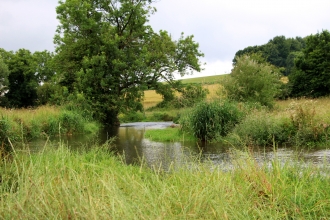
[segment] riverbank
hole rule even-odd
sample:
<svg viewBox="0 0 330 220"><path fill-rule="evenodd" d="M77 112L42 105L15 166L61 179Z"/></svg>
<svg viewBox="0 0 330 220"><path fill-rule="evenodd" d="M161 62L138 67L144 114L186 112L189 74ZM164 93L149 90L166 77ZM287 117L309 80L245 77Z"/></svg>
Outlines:
<svg viewBox="0 0 330 220"><path fill-rule="evenodd" d="M78 110L69 110L64 107L48 106L42 106L35 109L8 109L0 108L0 143L6 142L9 138L11 142L23 142L38 138L46 138L50 136L63 135L70 135L80 133L96 133L102 126L96 122L87 114Z"/></svg>
<svg viewBox="0 0 330 220"><path fill-rule="evenodd" d="M330 217L330 204L328 200L330 196L330 175L328 163L321 166L306 164L302 168L297 160L284 164L275 157L270 164L259 164L247 153L233 151L232 156L234 160L232 169L226 171L195 161L196 167L190 163L171 169L167 172L157 169L149 169L143 163L139 166L126 166L121 159L109 152L109 146L94 146L90 151L71 151L65 146L61 145L57 149L46 147L41 153L33 154L22 151L14 151L11 158L0 161L1 176L0 189L0 215L5 219L43 219L47 218L74 219L326 219Z"/></svg>
<svg viewBox="0 0 330 220"><path fill-rule="evenodd" d="M271 146L275 143L284 146L292 146L310 148L314 148L318 147L325 148L329 146L330 142L330 97L315 99L297 99L277 101L274 109L268 109L260 106L247 103L231 103L240 111L242 116L232 129L225 135L220 135L216 136L210 141L214 142L223 143L235 146ZM196 124L192 124L191 119L200 120L204 118L202 115L194 115L194 108L189 109L178 109L175 117L175 109L153 109L146 114L148 116L158 114L158 115L167 114L171 115L176 122L181 124L182 133L190 135L195 134L191 129ZM168 132L163 130L149 132L148 137L152 139L156 138L157 140L167 139ZM224 100L212 100L216 103L220 103ZM177 137L175 140L179 141L181 137ZM208 123L205 120L204 124Z"/></svg>

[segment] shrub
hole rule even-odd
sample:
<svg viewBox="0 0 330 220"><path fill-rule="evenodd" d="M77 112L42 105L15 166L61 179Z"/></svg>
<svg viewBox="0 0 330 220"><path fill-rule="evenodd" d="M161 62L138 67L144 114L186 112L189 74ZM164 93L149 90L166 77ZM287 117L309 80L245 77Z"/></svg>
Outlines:
<svg viewBox="0 0 330 220"><path fill-rule="evenodd" d="M295 145L300 146L304 144L309 144L317 142L321 142L326 140L329 132L328 127L322 124L318 119L317 121L315 108L313 107L313 103L306 102L299 105L293 102L290 107L290 116L291 122L295 130L295 134L290 141Z"/></svg>
<svg viewBox="0 0 330 220"><path fill-rule="evenodd" d="M189 115L187 115L181 119L180 123L184 130L191 130L194 136L201 140L206 141L210 141L214 139L218 136L224 136L229 133L234 126L236 124L240 121L242 114L238 108L236 104L225 101L221 103L217 102L206 103L208 102L201 102L193 109Z"/></svg>
<svg viewBox="0 0 330 220"><path fill-rule="evenodd" d="M168 113L159 113L155 112L157 113L153 113L152 118L154 121L173 121L173 119L174 117L169 115Z"/></svg>
<svg viewBox="0 0 330 220"><path fill-rule="evenodd" d="M271 115L265 111L259 111L255 110L244 118L241 123L237 125L231 134L231 140L233 136L234 145L242 144L245 146L272 146L274 142L281 144L288 142L290 137L294 134L294 129L289 118L285 117L276 117Z"/></svg>
<svg viewBox="0 0 330 220"><path fill-rule="evenodd" d="M140 122L144 120L145 118L144 114L140 112L136 112L130 111L132 112L128 112L124 114L119 115L119 119L121 123L134 122Z"/></svg>
<svg viewBox="0 0 330 220"><path fill-rule="evenodd" d="M276 115L263 110L255 110L250 114L239 124L235 128L230 135L229 139L234 142L235 145L240 144L251 146L265 146L267 145L272 146L274 142L278 144L288 144L294 146L307 146L320 144L328 141L328 137L330 132L327 124L323 123L316 118L316 113L311 103L307 102L299 105L293 102L289 107L288 114L282 115Z"/></svg>
<svg viewBox="0 0 330 220"><path fill-rule="evenodd" d="M231 77L222 83L227 93L228 98L238 101L247 102L258 102L262 105L269 107L273 107L274 103L274 99L279 92L280 78L279 70L275 67L263 60L260 54L253 54L251 55L244 55L238 58L237 57L237 62L231 74L230 73Z"/></svg>
<svg viewBox="0 0 330 220"><path fill-rule="evenodd" d="M203 86L199 84L193 84L195 85L190 84L181 90L182 96L178 98L174 101L174 105L176 108L189 107L190 107L206 99L207 94L209 94L209 90L205 88L201 87Z"/></svg>

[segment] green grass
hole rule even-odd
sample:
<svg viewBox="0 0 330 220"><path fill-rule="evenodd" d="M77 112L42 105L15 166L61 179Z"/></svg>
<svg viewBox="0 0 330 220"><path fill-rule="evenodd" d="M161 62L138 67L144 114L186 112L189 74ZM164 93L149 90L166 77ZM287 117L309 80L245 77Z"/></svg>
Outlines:
<svg viewBox="0 0 330 220"><path fill-rule="evenodd" d="M180 142L187 141L197 141L197 139L191 135L183 132L177 127L171 128L173 127L168 127L170 128L160 129L152 129L146 130L144 136L146 137L144 138L151 139L152 141L171 142L175 142L182 141Z"/></svg>
<svg viewBox="0 0 330 220"><path fill-rule="evenodd" d="M0 189L0 216L4 219L328 219L330 215L330 174L328 169L318 167L312 164L307 165L302 168L298 163L284 164L274 158L271 170L268 165L258 165L256 161L244 153L244 159L238 159L233 162L235 168L229 171L224 171L196 161L196 166L189 164L178 169L165 172L149 169L144 166L126 166L103 147L94 147L91 151L79 152L69 151L65 146L61 146L57 149L46 149L40 153L32 154L25 152L17 152L9 159L0 161L1 178Z"/></svg>
<svg viewBox="0 0 330 220"><path fill-rule="evenodd" d="M182 83L185 84L195 84L193 83L200 84L215 84L219 83L225 78L229 76L228 74L223 74L225 75L217 75L211 76L199 77L184 79L182 79Z"/></svg>
<svg viewBox="0 0 330 220"><path fill-rule="evenodd" d="M84 113L77 110L68 110L63 107L47 106L42 106L35 109L17 109L15 110L0 108L0 144L9 138L12 142L23 141L38 138L62 134L71 135L75 133L96 133L100 128L100 124L94 121Z"/></svg>

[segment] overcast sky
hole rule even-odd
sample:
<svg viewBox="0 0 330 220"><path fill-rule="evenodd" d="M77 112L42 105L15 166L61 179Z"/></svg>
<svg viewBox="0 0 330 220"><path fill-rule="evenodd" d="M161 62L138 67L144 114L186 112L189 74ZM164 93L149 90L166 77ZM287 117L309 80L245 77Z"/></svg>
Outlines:
<svg viewBox="0 0 330 220"><path fill-rule="evenodd" d="M202 61L206 63L205 69L202 73L194 74L194 77L227 73L231 71L231 61L238 50L251 46L264 44L274 37L282 35L286 37L304 37L325 30L330 30L330 0L157 0L153 5L157 8L157 12L149 18L154 31L167 30L174 39L178 39L182 31L187 35L195 35L195 41L199 43L200 49L205 55ZM16 51L20 48L28 49L33 52L45 50L54 51L53 39L58 23L55 10L59 0L0 0L0 48Z"/></svg>

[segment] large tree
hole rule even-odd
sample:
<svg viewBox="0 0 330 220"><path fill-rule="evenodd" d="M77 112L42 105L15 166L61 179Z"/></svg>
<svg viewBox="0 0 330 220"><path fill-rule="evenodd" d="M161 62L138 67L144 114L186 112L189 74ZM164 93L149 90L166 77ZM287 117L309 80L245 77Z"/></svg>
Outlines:
<svg viewBox="0 0 330 220"><path fill-rule="evenodd" d="M165 30L156 34L148 24L148 17L156 10L151 6L152 0L61 0L56 10L60 22L55 39L57 56L54 58L58 65L57 73L62 75L61 85L66 87L68 91L82 94L93 107L96 118L108 124L115 124L117 120L117 114L123 109L137 107L136 102L140 102L143 97L143 89L153 86L161 80L171 83L174 78L174 73L185 75L193 70L201 71L199 59L203 54L198 49L198 44L193 40L193 36L186 37L182 36L175 42Z"/></svg>
<svg viewBox="0 0 330 220"><path fill-rule="evenodd" d="M293 73L289 77L289 81L291 85L292 89L291 94L293 96L301 96L316 97L328 95L330 94L330 32L327 30L325 30L320 33L314 35L310 35L306 40L306 47L301 54L298 55L295 61L295 68Z"/></svg>

